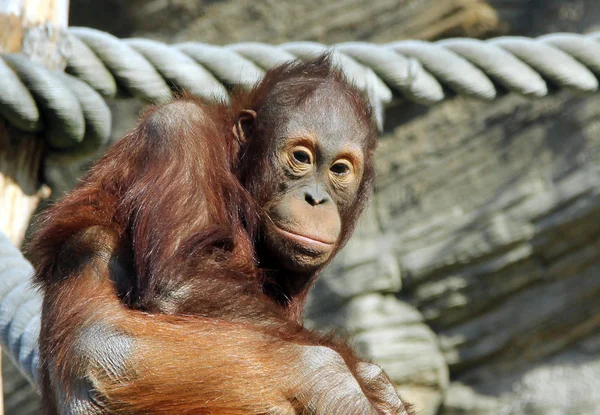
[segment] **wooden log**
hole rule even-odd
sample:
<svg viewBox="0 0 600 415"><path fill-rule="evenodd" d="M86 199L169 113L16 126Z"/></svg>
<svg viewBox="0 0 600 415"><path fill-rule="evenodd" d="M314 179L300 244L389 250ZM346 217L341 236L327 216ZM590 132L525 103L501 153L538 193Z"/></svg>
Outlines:
<svg viewBox="0 0 600 415"><path fill-rule="evenodd" d="M118 2L123 11L114 17L116 7L105 7L104 3L93 0L80 0L73 4L72 18L80 25L91 25L125 36L148 36L170 41L200 39L208 43L225 44L251 40L275 43L297 40L306 40L331 43L353 40L360 40L381 43L409 38L431 40L451 36L467 36L485 37L499 34L503 28L501 10L496 9L495 3L503 0L377 0L367 3L362 0L305 0L301 2L294 0L256 0L249 2L225 0L208 4L190 1L181 1L176 5L166 2L149 2L145 0L130 0L126 2ZM527 0L511 0L511 5L518 1L518 12L523 11ZM117 0L105 0L113 4Z"/></svg>
<svg viewBox="0 0 600 415"><path fill-rule="evenodd" d="M44 147L41 139L31 134L23 134L7 124L5 120L0 120L0 229L8 235L13 243L18 247L22 243L30 218L41 198L49 195L49 190L40 181L40 168ZM60 51L66 41L64 35L68 22L68 12L69 0L0 0L0 52L21 52L52 69L64 69L64 61ZM4 413L3 406L2 393L0 393L0 413Z"/></svg>

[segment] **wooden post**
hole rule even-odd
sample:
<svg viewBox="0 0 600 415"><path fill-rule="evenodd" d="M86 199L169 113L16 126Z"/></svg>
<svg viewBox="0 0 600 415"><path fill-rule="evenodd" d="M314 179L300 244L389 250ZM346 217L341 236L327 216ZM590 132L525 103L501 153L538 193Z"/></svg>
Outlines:
<svg viewBox="0 0 600 415"><path fill-rule="evenodd" d="M49 195L49 191L39 180L40 167L43 150L43 141L34 135L21 133L0 119L0 229L5 232L16 246L20 246L31 216L42 197ZM64 58L61 54L66 42L65 32L68 22L68 12L69 0L0 0L0 52L21 52L27 55L33 60L53 69L64 69ZM3 394L0 382L0 415L3 411Z"/></svg>

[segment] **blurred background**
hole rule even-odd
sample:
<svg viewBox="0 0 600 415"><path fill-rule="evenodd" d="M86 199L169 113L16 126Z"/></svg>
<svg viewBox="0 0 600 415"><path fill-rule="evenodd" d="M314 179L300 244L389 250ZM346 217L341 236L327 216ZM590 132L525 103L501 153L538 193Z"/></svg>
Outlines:
<svg viewBox="0 0 600 415"><path fill-rule="evenodd" d="M373 201L355 236L315 288L307 315L308 325L324 329L336 328L347 333L360 352L383 366L407 400L414 402L420 415L560 415L600 415L600 154L600 95L578 96L568 92L559 92L537 101L509 94L489 103L457 97L430 108L400 101L386 110L384 130L376 160L378 179ZM406 39L434 40L451 37L487 38L500 35L532 36L565 31L584 33L600 29L600 1L591 0L332 0L325 2L314 0L71 0L70 25L98 28L121 37L147 37L171 43L191 40L214 44L254 41L273 43L302 40L330 43L357 40L380 43ZM8 415L40 414L38 397L7 360L3 359L5 406ZM109 102L114 114L113 141L132 126L143 103L130 99ZM55 171L58 182L54 195L69 189L89 163L82 163L75 168Z"/></svg>

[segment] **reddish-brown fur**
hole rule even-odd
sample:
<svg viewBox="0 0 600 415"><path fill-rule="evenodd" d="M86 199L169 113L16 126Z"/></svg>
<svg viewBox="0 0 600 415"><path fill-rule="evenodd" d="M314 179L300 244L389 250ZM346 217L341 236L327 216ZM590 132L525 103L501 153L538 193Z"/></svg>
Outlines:
<svg viewBox="0 0 600 415"><path fill-rule="evenodd" d="M280 268L261 244L261 209L277 182L268 163L273 144L269 140L269 119L258 124L247 147L235 139L231 129L242 109L260 109L272 90L285 81L294 93L279 97L301 100L324 82L343 90L357 117L369 132L363 146L365 171L357 196L341 214L343 229L336 250L346 242L367 199L373 178L372 161L376 133L370 110L361 96L332 69L327 56L308 63L283 66L267 73L265 80L249 93L237 93L231 104L207 105L188 97L144 113L138 127L109 150L79 187L47 212L30 248L35 257L36 279L45 292L40 346L43 368L44 395L48 414L57 413L55 397L58 382L70 398L73 379L88 379L105 413L140 414L162 414L321 413L327 405L335 405L341 413L402 413L401 403L381 398L377 384L389 382L384 375L376 384L360 377L357 367L359 361L345 344L309 332L299 323L306 296L319 271L303 274ZM305 359L306 347L324 346L342 355L345 366L334 372L356 378L362 391L358 395L322 398L306 408L310 395L327 392L310 389L311 380L327 370L304 366ZM134 351L119 367L119 374L87 357L78 342L84 330L93 327L133 340Z"/></svg>

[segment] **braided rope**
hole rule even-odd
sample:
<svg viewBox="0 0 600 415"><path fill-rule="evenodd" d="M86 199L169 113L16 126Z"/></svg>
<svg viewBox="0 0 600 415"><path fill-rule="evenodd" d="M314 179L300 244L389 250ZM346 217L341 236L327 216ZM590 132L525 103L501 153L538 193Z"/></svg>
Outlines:
<svg viewBox="0 0 600 415"><path fill-rule="evenodd" d="M184 89L201 98L227 100L230 88L235 85L250 87L260 79L270 67L295 58L306 59L326 50L334 49L334 58L346 74L359 88L367 93L376 110L381 125L383 118L383 109L395 95L421 104L433 104L447 97L447 92L488 100L494 99L502 90L533 97L542 97L549 93L548 85L585 93L597 91L600 72L600 32L587 35L569 34L553 34L533 39L521 37L503 37L482 41L471 39L452 39L435 42L402 41L381 45L359 42L350 42L329 46L311 42L294 42L276 46L252 42L218 46L194 42L172 45L145 39L119 39L109 34L89 28L71 28L68 33L70 49L67 55L67 75L48 71L18 55L0 55L0 115L22 130L32 132L45 130L47 142L61 158L81 157L92 152L107 139L110 132L110 113L102 98L115 97L120 93L140 97L151 102L163 102L172 98L174 89Z"/></svg>
<svg viewBox="0 0 600 415"><path fill-rule="evenodd" d="M275 46L259 43L241 43L222 47L198 43L186 43L172 46L145 39L120 39L93 29L73 28L69 30L70 48L67 58L67 74L49 71L19 55L0 55L0 115L18 128L30 132L46 131L45 137L56 152L52 156L66 159L83 156L96 150L110 134L111 115L103 97L114 97L121 92L154 102L164 102L172 97L174 86L206 99L228 99L228 91L232 85L252 86L270 67L295 58L306 59L329 48L318 43L298 42ZM600 72L600 32L588 35L554 34L532 39L520 37L504 37L483 41L468 39L451 39L432 43L420 41L404 41L381 45L358 42L351 42L334 45L334 57L347 76L366 92L375 106L381 122L384 106L396 95L418 103L431 104L441 101L451 92L487 100L493 99L503 90L540 98L549 93L548 85L586 93L597 91ZM32 267L0 231L0 340L32 382L37 385L39 367L37 340L39 333L40 295L28 285Z"/></svg>
<svg viewBox="0 0 600 415"><path fill-rule="evenodd" d="M39 386L39 354L37 342L40 330L41 296L30 284L30 279L33 272L32 266L12 244L5 233L0 232L0 341L4 349L15 362L31 383Z"/></svg>

